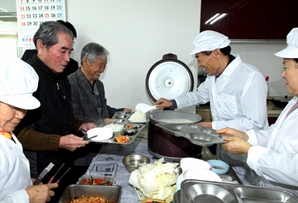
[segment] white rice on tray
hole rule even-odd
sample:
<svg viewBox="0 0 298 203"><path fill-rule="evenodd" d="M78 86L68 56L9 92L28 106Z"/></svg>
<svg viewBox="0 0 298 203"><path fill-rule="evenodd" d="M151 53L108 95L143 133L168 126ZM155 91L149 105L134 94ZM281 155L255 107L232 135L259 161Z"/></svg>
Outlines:
<svg viewBox="0 0 298 203"><path fill-rule="evenodd" d="M172 119L162 119L158 120L161 122L168 123L192 123L194 122L188 119L178 118L174 118Z"/></svg>
<svg viewBox="0 0 298 203"><path fill-rule="evenodd" d="M136 110L136 112L132 114L128 120L131 122L146 122L146 114L144 113L140 110Z"/></svg>
<svg viewBox="0 0 298 203"><path fill-rule="evenodd" d="M125 125L110 123L112 124L105 125L104 128L109 128L113 130L113 132L118 132L122 130L124 126Z"/></svg>

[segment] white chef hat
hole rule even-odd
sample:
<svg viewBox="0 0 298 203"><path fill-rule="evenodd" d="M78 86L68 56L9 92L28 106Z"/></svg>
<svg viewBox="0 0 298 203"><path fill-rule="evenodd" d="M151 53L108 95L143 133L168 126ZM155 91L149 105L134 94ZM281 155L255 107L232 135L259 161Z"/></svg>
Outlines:
<svg viewBox="0 0 298 203"><path fill-rule="evenodd" d="M298 28L293 28L288 34L286 39L288 46L284 49L274 54L276 55L276 56L284 58L298 58Z"/></svg>
<svg viewBox="0 0 298 203"><path fill-rule="evenodd" d="M40 106L40 102L32 95L37 89L39 77L35 71L30 65L23 61L17 58L5 58L1 57L0 70L0 101L5 103L19 108L28 110L37 108Z"/></svg>
<svg viewBox="0 0 298 203"><path fill-rule="evenodd" d="M227 36L224 35L215 31L210 30L206 30L198 34L198 35L193 42L194 48L194 50L189 54L191 55L204 51L212 51L216 49L220 49L226 47L230 44L230 41Z"/></svg>

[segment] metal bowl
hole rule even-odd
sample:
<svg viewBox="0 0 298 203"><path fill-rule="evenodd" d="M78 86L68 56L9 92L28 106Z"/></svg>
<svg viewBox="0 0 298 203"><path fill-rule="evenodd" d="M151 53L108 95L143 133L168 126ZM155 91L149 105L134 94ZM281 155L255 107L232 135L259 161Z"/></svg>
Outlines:
<svg viewBox="0 0 298 203"><path fill-rule="evenodd" d="M127 171L131 172L136 169L141 165L150 163L150 159L148 157L141 155L140 155L134 154L136 155L131 155L125 156L122 160L123 163Z"/></svg>

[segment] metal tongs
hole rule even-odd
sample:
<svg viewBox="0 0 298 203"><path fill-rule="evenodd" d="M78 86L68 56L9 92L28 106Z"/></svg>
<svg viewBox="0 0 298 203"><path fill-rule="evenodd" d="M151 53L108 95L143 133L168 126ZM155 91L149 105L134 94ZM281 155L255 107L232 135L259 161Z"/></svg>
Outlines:
<svg viewBox="0 0 298 203"><path fill-rule="evenodd" d="M48 184L52 182L55 177L64 165L64 162L57 171L51 178L48 182ZM60 181L66 174L70 169L70 166L63 174L56 182L57 183L61 182Z"/></svg>

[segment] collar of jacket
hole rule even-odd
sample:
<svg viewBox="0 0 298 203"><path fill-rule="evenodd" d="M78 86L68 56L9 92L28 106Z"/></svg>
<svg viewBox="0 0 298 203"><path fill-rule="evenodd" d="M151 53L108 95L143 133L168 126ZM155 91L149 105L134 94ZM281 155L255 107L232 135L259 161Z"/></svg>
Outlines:
<svg viewBox="0 0 298 203"><path fill-rule="evenodd" d="M59 74L54 73L37 55L34 55L32 58L27 61L27 63L29 63L35 69L39 76L41 73L43 76L47 76L49 80L50 79L55 80L55 82L57 82L62 79L66 77L65 73L63 72Z"/></svg>

